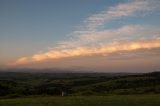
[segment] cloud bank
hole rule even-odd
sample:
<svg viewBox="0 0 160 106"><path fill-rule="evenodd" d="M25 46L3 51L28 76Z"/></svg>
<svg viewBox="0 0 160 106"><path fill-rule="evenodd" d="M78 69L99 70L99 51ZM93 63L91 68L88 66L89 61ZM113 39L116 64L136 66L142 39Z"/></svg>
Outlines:
<svg viewBox="0 0 160 106"><path fill-rule="evenodd" d="M23 64L28 64L34 62L41 62L52 59L57 59L74 57L79 56L79 57L84 56L97 56L95 55L104 56L109 56L113 53L124 52L140 50L151 50L156 48L160 49L160 32L158 28L157 27L149 26L145 26L137 24L133 25L125 25L118 28L106 29L102 28L102 26L106 25L106 27L108 23L118 19L118 20L125 17L134 17L138 14L147 14L159 8L160 2L159 0L132 0L125 3L122 3L115 6L110 7L105 10L102 11L97 14L94 14L89 17L85 20L84 19L83 25L79 27L79 29L72 32L70 37L68 40L64 41L60 41L53 49L43 53L38 53L34 54L31 56L27 57L23 57L8 65L13 66L17 66Z"/></svg>
<svg viewBox="0 0 160 106"><path fill-rule="evenodd" d="M113 53L120 52L125 52L137 50L142 49L149 49L160 48L160 39L154 39L152 40L143 40L135 42L127 42L119 43L115 43L108 45L103 45L102 47L96 48L80 48L65 50L60 50L54 51L56 50L50 51L45 53L37 54L34 55L30 58L25 57L21 58L14 63L13 65L26 64L31 62L35 62L42 61L49 59L57 59L70 57L79 56L94 56L96 55L107 56Z"/></svg>

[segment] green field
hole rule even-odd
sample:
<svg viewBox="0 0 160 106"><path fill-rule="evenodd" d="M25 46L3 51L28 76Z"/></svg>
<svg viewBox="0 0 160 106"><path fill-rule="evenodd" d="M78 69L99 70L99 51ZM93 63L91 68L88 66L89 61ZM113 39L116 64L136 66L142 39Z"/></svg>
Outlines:
<svg viewBox="0 0 160 106"><path fill-rule="evenodd" d="M17 98L11 99L0 99L0 106L160 106L160 95L114 95L110 96L67 96L63 97L57 96L53 96L35 97Z"/></svg>

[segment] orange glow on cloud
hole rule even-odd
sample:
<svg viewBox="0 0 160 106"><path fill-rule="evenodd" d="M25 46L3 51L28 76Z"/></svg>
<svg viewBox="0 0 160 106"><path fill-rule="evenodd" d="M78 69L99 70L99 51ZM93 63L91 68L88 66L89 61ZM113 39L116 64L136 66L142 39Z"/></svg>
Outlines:
<svg viewBox="0 0 160 106"><path fill-rule="evenodd" d="M15 63L10 64L10 66L15 66L19 65L28 64L34 62L43 62L50 59L57 59L70 57L83 56L93 56L97 55L108 56L113 53L124 51L123 52L133 51L143 49L147 49L160 48L160 39L153 39L151 40L147 40L131 42L115 43L108 45L104 45L100 47L94 48L79 47L74 49L56 50L52 50L44 53L36 54L30 57L23 57L14 62Z"/></svg>

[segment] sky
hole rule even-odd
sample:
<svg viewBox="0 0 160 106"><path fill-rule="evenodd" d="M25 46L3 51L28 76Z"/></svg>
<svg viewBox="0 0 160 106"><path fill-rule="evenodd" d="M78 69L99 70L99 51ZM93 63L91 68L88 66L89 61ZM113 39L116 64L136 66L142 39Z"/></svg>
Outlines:
<svg viewBox="0 0 160 106"><path fill-rule="evenodd" d="M160 71L160 1L158 0L0 0L0 68L36 68L40 69L47 68L66 69L83 71L85 70L101 72L141 72Z"/></svg>

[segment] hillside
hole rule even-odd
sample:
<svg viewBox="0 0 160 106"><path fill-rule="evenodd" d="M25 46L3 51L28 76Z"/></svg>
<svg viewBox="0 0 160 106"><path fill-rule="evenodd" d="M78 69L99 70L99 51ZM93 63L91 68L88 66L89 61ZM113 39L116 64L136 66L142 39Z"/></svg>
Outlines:
<svg viewBox="0 0 160 106"><path fill-rule="evenodd" d="M0 75L0 96L4 97L17 97L21 96L38 95L55 95L60 96L62 92L66 95L101 95L120 94L155 94L160 93L160 72L155 72L135 75L135 74L113 73L31 73L9 72L1 72Z"/></svg>

